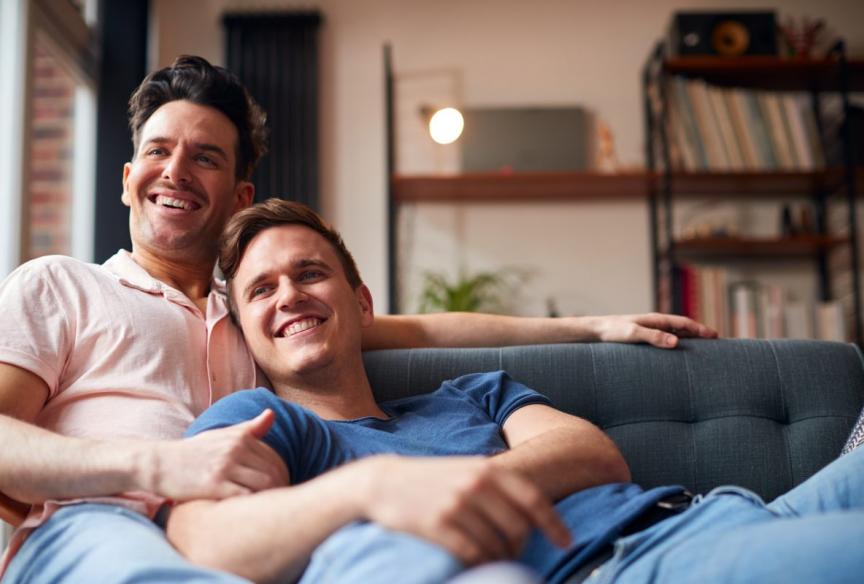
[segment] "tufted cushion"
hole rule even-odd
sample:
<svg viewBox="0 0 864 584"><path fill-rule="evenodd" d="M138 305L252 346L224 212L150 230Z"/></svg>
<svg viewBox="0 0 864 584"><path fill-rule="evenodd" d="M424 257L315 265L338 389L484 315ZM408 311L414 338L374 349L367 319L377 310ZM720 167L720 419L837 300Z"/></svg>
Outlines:
<svg viewBox="0 0 864 584"><path fill-rule="evenodd" d="M504 369L518 380L550 397L560 409L588 419L604 429L617 443L630 464L635 481L647 487L673 483L683 484L695 492L705 492L720 484L736 484L750 488L769 500L803 481L838 455L864 401L864 370L859 350L853 345L813 341L685 340L677 350L662 350L643 345L603 344L544 345L495 349L423 349L369 352L365 356L367 371L378 399L383 400L435 390L442 380L470 372Z"/></svg>

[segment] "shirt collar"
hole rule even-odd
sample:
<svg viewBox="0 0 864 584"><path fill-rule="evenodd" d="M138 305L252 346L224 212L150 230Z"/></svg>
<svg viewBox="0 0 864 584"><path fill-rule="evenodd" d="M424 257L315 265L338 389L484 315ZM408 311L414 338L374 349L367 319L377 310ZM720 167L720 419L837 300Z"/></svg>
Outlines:
<svg viewBox="0 0 864 584"><path fill-rule="evenodd" d="M153 294L161 294L170 300L195 307L194 303L179 291L152 276L134 260L130 252L121 249L113 256L103 263L103 267L115 276L123 285ZM227 315L227 309L224 304L225 286L224 281L214 278L211 283L211 292L208 299L207 318L219 319ZM222 297L215 301L213 292Z"/></svg>

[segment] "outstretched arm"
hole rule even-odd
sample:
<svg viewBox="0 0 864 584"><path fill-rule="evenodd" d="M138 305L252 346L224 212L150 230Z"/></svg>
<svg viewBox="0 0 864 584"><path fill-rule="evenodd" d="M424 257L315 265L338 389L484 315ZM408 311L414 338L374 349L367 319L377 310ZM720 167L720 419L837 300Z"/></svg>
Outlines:
<svg viewBox="0 0 864 584"><path fill-rule="evenodd" d="M539 528L554 542L565 547L569 542L569 534L549 501L535 485L515 472L493 465L487 457L456 457L410 458L389 455L371 457L345 465L299 485L216 502L207 501L186 503L175 508L168 523L168 539L192 561L261 582L293 580L301 572L313 550L338 528L357 520L370 520L393 530L411 533L444 547L467 564L515 557L530 529Z"/></svg>
<svg viewBox="0 0 864 584"><path fill-rule="evenodd" d="M40 503L46 500L116 494L131 491L146 491L178 500L206 497L218 498L242 494L285 484L284 464L258 440L272 425L272 411L244 424L209 433L191 440L159 441L127 440L92 440L63 436L35 426L33 422L43 407L48 395L48 387L41 378L19 367L0 363L0 458L0 492L26 503Z"/></svg>
<svg viewBox="0 0 864 584"><path fill-rule="evenodd" d="M542 404L533 404L522 407L511 414L503 425L503 432L510 449L492 458L495 463L519 473L536 484L546 496L555 501L580 490L606 483L631 481L629 469L615 443L598 428L589 422Z"/></svg>
<svg viewBox="0 0 864 584"><path fill-rule="evenodd" d="M363 346L364 350L392 348L435 347L469 347L603 341L633 343L648 343L661 348L675 348L680 337L715 338L716 331L689 318L683 316L653 313L638 315L622 315L554 318L533 318L471 313L438 313L422 315L392 315L376 316L373 326L363 330Z"/></svg>

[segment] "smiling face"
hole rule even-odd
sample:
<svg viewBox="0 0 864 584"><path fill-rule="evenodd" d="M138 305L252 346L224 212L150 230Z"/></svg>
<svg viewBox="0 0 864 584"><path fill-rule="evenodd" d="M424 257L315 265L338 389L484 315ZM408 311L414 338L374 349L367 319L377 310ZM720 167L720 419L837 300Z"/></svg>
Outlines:
<svg viewBox="0 0 864 584"><path fill-rule="evenodd" d="M255 236L247 246L231 284L232 295L241 327L249 347L255 359L275 385L290 385L302 376L318 373L328 367L344 368L355 367L360 362L361 330L373 322L372 296L363 284L354 289L349 283L339 257L332 245L317 232L303 225L284 225L267 229Z"/></svg>
<svg viewBox="0 0 864 584"><path fill-rule="evenodd" d="M134 251L143 250L156 255L212 262L215 257L218 238L229 216L250 203L254 189L250 183L237 180L235 175L237 131L232 122L218 110L183 100L175 100L167 103L154 112L141 129L140 142L133 161L124 166L122 201L131 208L130 229Z"/></svg>

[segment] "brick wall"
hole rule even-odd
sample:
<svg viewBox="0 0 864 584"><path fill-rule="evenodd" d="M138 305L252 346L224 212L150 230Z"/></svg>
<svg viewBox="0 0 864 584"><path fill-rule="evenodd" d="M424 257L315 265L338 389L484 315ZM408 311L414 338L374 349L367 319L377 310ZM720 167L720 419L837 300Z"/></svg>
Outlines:
<svg viewBox="0 0 864 584"><path fill-rule="evenodd" d="M70 227L72 196L72 168L74 81L47 51L39 47L38 40L34 51L33 76L33 103L31 127L31 145L29 195L30 236L26 260L49 254L70 254Z"/></svg>

